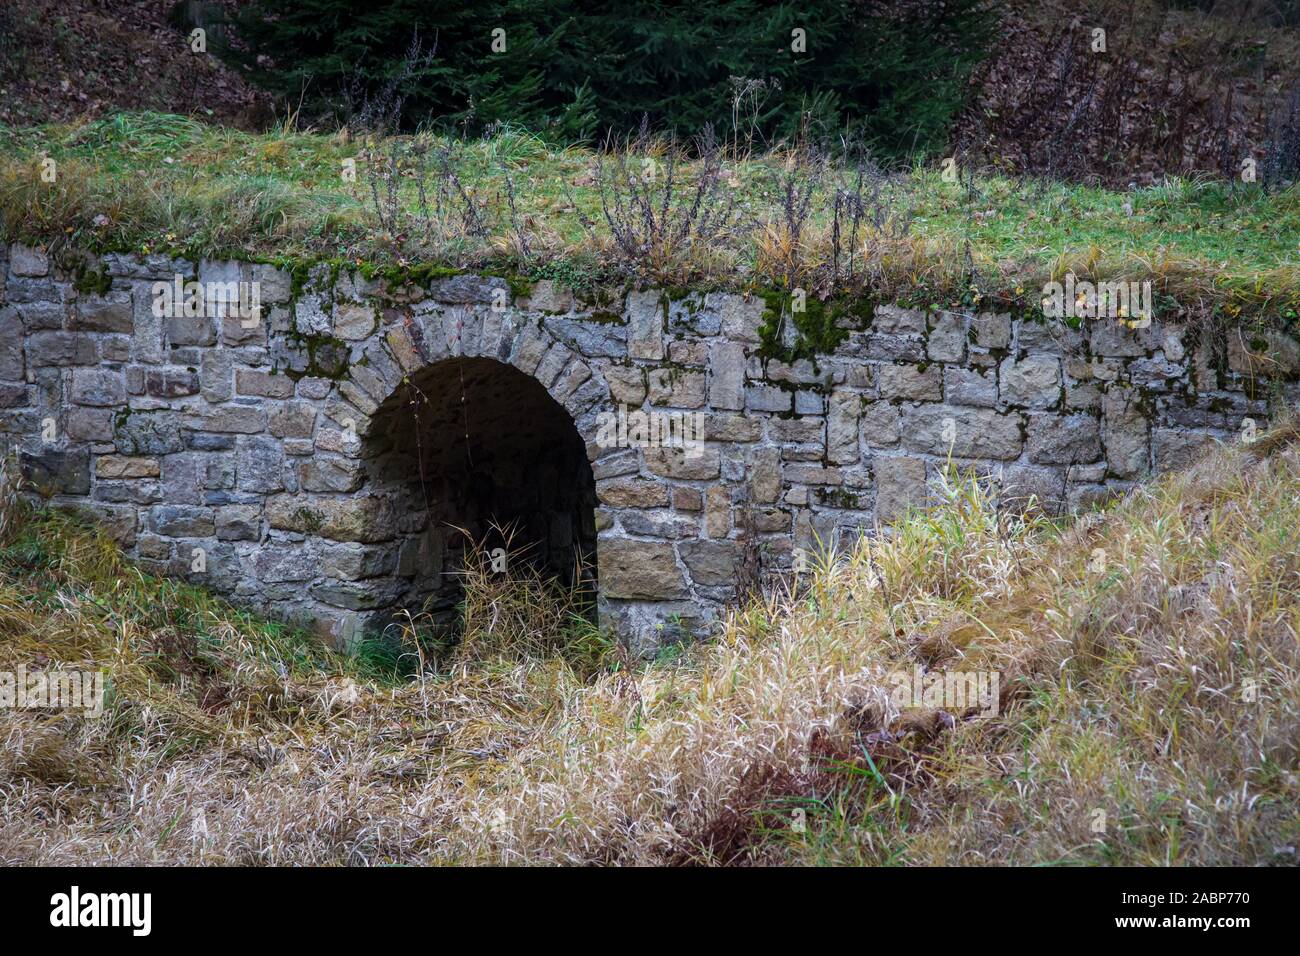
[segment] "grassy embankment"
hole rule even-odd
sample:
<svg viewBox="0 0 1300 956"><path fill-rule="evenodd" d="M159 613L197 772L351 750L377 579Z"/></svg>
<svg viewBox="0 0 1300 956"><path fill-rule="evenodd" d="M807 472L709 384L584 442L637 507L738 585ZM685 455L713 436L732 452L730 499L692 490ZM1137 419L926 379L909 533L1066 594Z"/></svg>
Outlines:
<svg viewBox="0 0 1300 956"><path fill-rule="evenodd" d="M249 617L198 591L132 571L103 539L65 518L8 507L0 559L0 667L105 668L110 688L103 716L16 711L0 713L0 861L17 862L398 863L455 862L761 862L1130 864L1295 863L1300 824L1300 448L1291 429L1249 447L1223 450L1185 475L1165 476L1103 514L1060 525L996 514L974 486L955 481L947 501L816 572L797 592L737 611L719 637L629 670L608 647L515 639L523 629L552 637L565 609L486 577L470 582L470 641L441 658L392 670L381 659L335 656L285 628ZM891 706L891 674L916 668L999 672L1003 699L996 717Z"/></svg>
<svg viewBox="0 0 1300 956"><path fill-rule="evenodd" d="M554 150L525 132L506 130L489 139L464 143L428 136L375 139L285 131L256 135L146 112L69 125L21 129L0 127L0 217L4 238L76 248L170 252L178 255L348 262L378 268L438 265L559 278L578 286L628 279L685 284L802 286L820 294L863 290L937 303L1035 308L1044 280L1072 271L1083 277L1153 279L1164 306L1292 323L1300 300L1300 190L1269 193L1256 184L1179 180L1126 192L962 174L958 182L946 182L941 166L859 179L857 167L789 148L758 155L719 148L715 165L686 158L674 166L669 144L651 139L605 159L587 149ZM53 184L39 176L46 156L57 164ZM345 159L356 162L355 181L344 179ZM834 231L836 194L840 195L840 237ZM636 177L645 209L626 184Z"/></svg>

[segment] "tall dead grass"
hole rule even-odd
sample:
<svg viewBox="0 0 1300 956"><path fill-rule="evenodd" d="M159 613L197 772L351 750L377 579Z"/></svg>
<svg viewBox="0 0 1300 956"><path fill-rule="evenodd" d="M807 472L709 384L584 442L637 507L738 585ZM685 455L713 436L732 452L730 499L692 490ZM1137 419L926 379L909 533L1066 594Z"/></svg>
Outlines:
<svg viewBox="0 0 1300 956"><path fill-rule="evenodd" d="M0 665L59 662L106 668L113 689L103 718L36 712L0 712L0 860L9 863L754 863L1294 863L1300 819L1300 454L1288 431L1247 449L1225 449L1192 470L1140 489L1108 513L1064 526L1010 514L976 482L955 479L939 491L939 505L827 562L803 585L735 611L717 637L635 670L616 660L591 669L557 646L524 653L494 639L407 682L382 678L192 591L137 576L101 540L61 518L24 516L12 523L0 566ZM996 717L943 708L901 709L891 695L890 674L916 669L997 671L1002 692Z"/></svg>

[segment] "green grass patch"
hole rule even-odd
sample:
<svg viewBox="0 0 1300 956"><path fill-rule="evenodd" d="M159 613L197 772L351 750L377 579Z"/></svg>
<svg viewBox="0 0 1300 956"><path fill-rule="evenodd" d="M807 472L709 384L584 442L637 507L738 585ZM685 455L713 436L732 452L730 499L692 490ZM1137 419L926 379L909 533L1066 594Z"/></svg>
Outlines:
<svg viewBox="0 0 1300 956"><path fill-rule="evenodd" d="M556 149L524 131L508 128L485 140L459 141L428 135L374 141L281 129L258 135L153 113L124 113L73 125L0 129L0 231L6 240L107 251L173 254L179 257L351 262L372 271L408 274L417 269L473 269L526 278L553 277L578 288L622 280L629 266L614 255L605 211L614 197L592 173L598 154L586 149ZM1236 316L1262 314L1287 325L1300 305L1300 190L1269 193L1251 183L1179 180L1124 192L990 176L949 183L935 170L921 168L889 178L876 212L911 226L885 236L865 227L857 245L854 282L836 276L839 292L906 296L945 305L1036 308L1044 280L1070 272L1096 278L1152 279L1164 301ZM781 179L807 159L795 150L730 158L724 163L724 194L735 202L747 227L706 246L677 241L658 278L693 287L789 288L792 274L815 298L826 298L833 195L849 173L828 161L807 170L812 210L794 241L782 210ZM636 146L626 168L663 171L664 143ZM678 189L697 171L689 161L678 169ZM55 162L55 182L41 179L44 158ZM430 173L429 156L444 157ZM355 181L344 174L355 163Z"/></svg>

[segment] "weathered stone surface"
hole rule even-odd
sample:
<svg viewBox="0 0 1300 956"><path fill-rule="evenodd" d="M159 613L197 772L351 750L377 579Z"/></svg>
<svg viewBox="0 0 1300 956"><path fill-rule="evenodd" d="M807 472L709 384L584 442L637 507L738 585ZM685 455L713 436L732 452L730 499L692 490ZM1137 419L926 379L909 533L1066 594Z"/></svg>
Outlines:
<svg viewBox="0 0 1300 956"><path fill-rule="evenodd" d="M992 410L943 405L902 406L902 443L911 450L945 457L950 451L954 457L973 459L1011 460L1019 457L1022 449L1021 416L1017 414L1001 414Z"/></svg>
<svg viewBox="0 0 1300 956"><path fill-rule="evenodd" d="M717 478L720 472L720 455L718 448L705 447L701 448L685 448L663 447L646 449L644 457L645 467L651 474L672 478L699 480L707 480Z"/></svg>
<svg viewBox="0 0 1300 956"><path fill-rule="evenodd" d="M781 471L779 450L772 448L755 449L750 459L749 470L750 489L753 500L760 503L772 503L776 501L781 491Z"/></svg>
<svg viewBox="0 0 1300 956"><path fill-rule="evenodd" d="M971 332L974 345L984 349L1005 349L1010 346L1012 325L1010 315L1006 313L990 313L986 312L975 315L971 322Z"/></svg>
<svg viewBox="0 0 1300 956"><path fill-rule="evenodd" d="M648 376L648 398L651 405L662 408L699 408L705 404L705 376L703 372L687 371L675 368L652 369Z"/></svg>
<svg viewBox="0 0 1300 956"><path fill-rule="evenodd" d="M267 430L274 436L284 438L311 438L317 417L316 408L305 402L285 402L274 408L268 417Z"/></svg>
<svg viewBox="0 0 1300 956"><path fill-rule="evenodd" d="M1189 433L1176 429L1158 428L1152 432L1152 446L1155 469L1160 473L1188 468L1211 451L1218 443L1213 435L1202 433Z"/></svg>
<svg viewBox="0 0 1300 956"><path fill-rule="evenodd" d="M1084 336L1082 331L1071 327L1059 321L1049 320L1039 321L1026 317L1016 323L1016 344L1021 352L1047 352L1057 355L1077 353L1082 347Z"/></svg>
<svg viewBox="0 0 1300 956"><path fill-rule="evenodd" d="M891 447L898 443L900 436L900 414L897 407L883 401L866 404L861 417L861 431L864 442L869 446L878 448Z"/></svg>
<svg viewBox="0 0 1300 956"><path fill-rule="evenodd" d="M598 576L605 595L610 598L650 600L669 600L688 596L683 574L677 563L672 545L664 542L612 538L604 541L598 551Z"/></svg>
<svg viewBox="0 0 1300 956"><path fill-rule="evenodd" d="M160 466L157 458L147 457L132 457L109 455L96 458L96 475L102 479L156 477L160 476Z"/></svg>
<svg viewBox="0 0 1300 956"><path fill-rule="evenodd" d="M29 337L26 349L28 366L35 368L57 366L84 365L94 365L98 360L98 354L93 340L85 334L62 332L39 332Z"/></svg>
<svg viewBox="0 0 1300 956"><path fill-rule="evenodd" d="M940 312L934 318L927 342L927 353L930 360L945 362L961 362L965 357L968 335L968 330L966 316L956 313Z"/></svg>
<svg viewBox="0 0 1300 956"><path fill-rule="evenodd" d="M294 395L294 382L284 374L269 374L262 371L250 369L237 369L235 373L235 392L239 395L278 398L288 398Z"/></svg>
<svg viewBox="0 0 1300 956"><path fill-rule="evenodd" d="M73 407L68 410L65 421L68 437L75 441L109 442L114 440L114 409L104 408Z"/></svg>
<svg viewBox="0 0 1300 956"><path fill-rule="evenodd" d="M127 455L162 455L181 451L186 445L180 426L179 415L168 411L123 412L117 416L114 423L114 440L120 453Z"/></svg>
<svg viewBox="0 0 1300 956"><path fill-rule="evenodd" d="M239 489L246 492L268 493L281 490L284 486L283 476L284 454L281 443L270 437L256 436L241 440L236 459L236 471Z"/></svg>
<svg viewBox="0 0 1300 956"><path fill-rule="evenodd" d="M705 300L706 308L717 312L721 317L721 332L727 339L736 342L756 344L762 341L759 332L764 320L765 301L760 296L747 296L722 293L709 293Z"/></svg>
<svg viewBox="0 0 1300 956"><path fill-rule="evenodd" d="M877 456L871 460L876 494L875 512L877 520L882 523L889 523L903 516L909 508L923 506L927 498L926 463L921 459L903 456Z"/></svg>
<svg viewBox="0 0 1300 956"><path fill-rule="evenodd" d="M71 398L76 404L95 406L118 406L125 403L126 393L124 375L119 371L104 369L73 369L72 376Z"/></svg>
<svg viewBox="0 0 1300 956"><path fill-rule="evenodd" d="M395 514L391 501L380 497L366 497L347 499L314 499L297 496L274 496L267 500L266 517L272 528L315 534L334 540L373 543L390 540L395 532Z"/></svg>
<svg viewBox="0 0 1300 956"><path fill-rule="evenodd" d="M473 304L492 305L504 296L504 301L510 302L510 289L505 280L498 277L483 277L466 274L440 279L430 284L429 291L431 298L443 303L456 304Z"/></svg>
<svg viewBox="0 0 1300 956"><path fill-rule="evenodd" d="M1106 357L1135 357L1145 355L1159 345L1158 328L1155 324L1142 328L1133 328L1125 322L1117 319L1099 318L1088 323L1090 349L1094 355Z"/></svg>
<svg viewBox="0 0 1300 956"><path fill-rule="evenodd" d="M706 416L704 420L704 438L709 441L746 443L758 441L762 437L763 423L757 419L738 414L714 413Z"/></svg>
<svg viewBox="0 0 1300 956"><path fill-rule="evenodd" d="M733 541L696 540L679 543L678 550L694 584L713 587L729 587L734 585L736 570L736 547Z"/></svg>
<svg viewBox="0 0 1300 956"><path fill-rule="evenodd" d="M48 255L43 251L14 242L10 247L9 260L9 269L15 276L28 277L39 277L47 275L49 270L49 262Z"/></svg>
<svg viewBox="0 0 1300 956"><path fill-rule="evenodd" d="M25 367L23 341L23 325L17 310L0 308L0 380L23 380Z"/></svg>
<svg viewBox="0 0 1300 956"><path fill-rule="evenodd" d="M38 492L49 494L84 495L89 493L91 484L89 451L83 448L66 450L54 448L44 448L37 451L23 453L21 462L23 475Z"/></svg>
<svg viewBox="0 0 1300 956"><path fill-rule="evenodd" d="M597 494L601 503L607 507L614 508L630 507L635 508L650 508L667 506L669 499L668 487L661 482L639 478L601 481L597 485Z"/></svg>
<svg viewBox="0 0 1300 956"><path fill-rule="evenodd" d="M1265 331L1252 334L1240 329L1234 329L1228 333L1228 362L1230 370L1249 377L1263 377L1268 378L1293 376L1300 373L1300 342L1280 332Z"/></svg>
<svg viewBox="0 0 1300 956"><path fill-rule="evenodd" d="M626 327L620 324L551 318L547 318L544 326L557 339L576 352L588 357L624 358L628 355Z"/></svg>
<svg viewBox="0 0 1300 956"><path fill-rule="evenodd" d="M793 410L794 398L791 392L774 386L759 385L747 387L746 392L745 407L748 412L768 412L787 413Z"/></svg>
<svg viewBox="0 0 1300 956"><path fill-rule="evenodd" d="M1090 415L1076 415L1065 417L1042 414L1030 415L1028 430L1028 452L1030 460L1038 464L1072 464L1094 462L1101 457L1100 431L1098 421Z"/></svg>
<svg viewBox="0 0 1300 956"><path fill-rule="evenodd" d="M990 371L982 372L972 369L948 367L943 370L944 380L944 400L949 404L992 408L996 406L998 401L996 372Z"/></svg>
<svg viewBox="0 0 1300 956"><path fill-rule="evenodd" d="M940 401L943 396L943 366L933 365L923 368L906 364L884 364L877 369L877 379L879 394L882 399L901 399L923 401Z"/></svg>
<svg viewBox="0 0 1300 956"><path fill-rule="evenodd" d="M665 316L662 293L652 290L645 292L631 292L627 298L628 355L637 359L660 360L664 357L663 333Z"/></svg>
<svg viewBox="0 0 1300 956"><path fill-rule="evenodd" d="M641 406L647 396L646 371L640 367L615 365L607 368L604 374L614 402L634 408Z"/></svg>
<svg viewBox="0 0 1300 956"><path fill-rule="evenodd" d="M827 420L826 445L826 456L829 461L836 464L847 464L857 461L859 457L859 425L862 403L860 393L839 390L831 395Z"/></svg>
<svg viewBox="0 0 1300 956"><path fill-rule="evenodd" d="M209 432L255 434L265 430L267 422L267 414L265 410L253 405L242 405L227 404L204 409L200 412L186 414L185 427Z"/></svg>
<svg viewBox="0 0 1300 956"><path fill-rule="evenodd" d="M143 371L145 393L156 398L176 398L196 394L200 391L200 380L198 374L187 368L162 368Z"/></svg>
<svg viewBox="0 0 1300 956"><path fill-rule="evenodd" d="M1061 376L1060 361L1052 355L1031 355L1020 360L1009 358L1003 361L999 369L1000 398L1003 403L1014 406L1034 408L1053 408L1059 403L1061 395Z"/></svg>
<svg viewBox="0 0 1300 956"><path fill-rule="evenodd" d="M307 582L317 575L318 559L310 550L300 545L282 544L267 545L257 551L254 557L254 569L259 580L265 583L296 582Z"/></svg>
<svg viewBox="0 0 1300 956"><path fill-rule="evenodd" d="M201 390L205 399L210 402L220 402L230 398L233 394L233 356L231 352L223 350L205 352L201 358L200 379Z"/></svg>
<svg viewBox="0 0 1300 956"><path fill-rule="evenodd" d="M323 555L322 570L327 576L350 581L363 580L388 574L393 570L396 560L392 550L381 546L368 546L338 543L328 545L322 548Z"/></svg>
<svg viewBox="0 0 1300 956"><path fill-rule="evenodd" d="M150 511L149 526L154 533L168 537L206 537L214 534L214 519L212 509L185 505L157 505Z"/></svg>
<svg viewBox="0 0 1300 956"><path fill-rule="evenodd" d="M374 307L365 305L350 303L343 303L336 306L334 318L334 334L343 340L357 341L366 339L378 327Z"/></svg>
<svg viewBox="0 0 1300 956"><path fill-rule="evenodd" d="M571 292L550 279L543 279L534 284L529 294L529 308L545 312L558 313L565 313L573 309L574 299Z"/></svg>
<svg viewBox="0 0 1300 956"><path fill-rule="evenodd" d="M877 305L874 314L874 320L871 327L874 332L888 334L923 335L927 329L927 314L921 310L907 309L887 304Z"/></svg>
<svg viewBox="0 0 1300 956"><path fill-rule="evenodd" d="M1003 468L999 475L999 502L1005 506L1018 511L1030 510L1055 514L1065 509L1065 476L1060 470L1041 467L1016 465Z"/></svg>
<svg viewBox="0 0 1300 956"><path fill-rule="evenodd" d="M105 296L87 296L77 300L72 329L93 332L110 332L131 333L134 327L134 312L130 294L126 292L120 293L109 293Z"/></svg>
<svg viewBox="0 0 1300 956"><path fill-rule="evenodd" d="M794 462L784 465L782 474L787 483L792 483L816 485L839 485L843 483L843 474L840 468L832 467L827 467L817 463Z"/></svg>
<svg viewBox="0 0 1300 956"><path fill-rule="evenodd" d="M670 510L654 510L648 511L630 510L623 513L619 519L623 530L629 534L641 537L652 537L664 539L675 539L698 536L699 532L699 522L696 517L678 514Z"/></svg>
<svg viewBox="0 0 1300 956"><path fill-rule="evenodd" d="M172 348L186 346L210 346L216 344L216 321L212 316L169 316L164 319L164 327L166 340Z"/></svg>
<svg viewBox="0 0 1300 956"><path fill-rule="evenodd" d="M1142 410L1140 394L1131 388L1111 385L1103 397L1102 439L1111 472L1122 478L1137 478L1149 471L1149 423Z"/></svg>
<svg viewBox="0 0 1300 956"><path fill-rule="evenodd" d="M31 404L32 391L26 386L19 384L0 384L0 408L13 408L26 406Z"/></svg>
<svg viewBox="0 0 1300 956"><path fill-rule="evenodd" d="M731 530L731 492L725 487L714 486L708 489L705 495L705 534L711 538L726 538Z"/></svg>
<svg viewBox="0 0 1300 956"><path fill-rule="evenodd" d="M744 408L745 359L744 346L740 343L723 341L711 344L709 352L710 378L709 383L709 403L713 409L736 410Z"/></svg>
<svg viewBox="0 0 1300 956"><path fill-rule="evenodd" d="M304 491L315 492L334 492L345 493L357 490L362 484L362 474L359 462L342 458L321 456L311 461L305 462L301 467L301 486Z"/></svg>
<svg viewBox="0 0 1300 956"><path fill-rule="evenodd" d="M241 540L256 541L260 538L261 508L253 505L230 505L215 509L215 535L220 540Z"/></svg>

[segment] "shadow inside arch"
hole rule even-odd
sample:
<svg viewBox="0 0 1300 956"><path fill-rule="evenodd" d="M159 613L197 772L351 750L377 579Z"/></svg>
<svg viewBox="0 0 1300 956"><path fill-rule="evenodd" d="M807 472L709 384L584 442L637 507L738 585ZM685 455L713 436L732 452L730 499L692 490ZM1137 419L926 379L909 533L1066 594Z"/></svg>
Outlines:
<svg viewBox="0 0 1300 956"><path fill-rule="evenodd" d="M390 498L398 517L397 539L389 561L391 612L406 610L454 630L465 578L483 572L552 579L588 594L594 621L597 497L585 443L570 415L538 381L510 365L487 357L446 358L415 372L376 410L361 453L367 463L367 492Z"/></svg>

